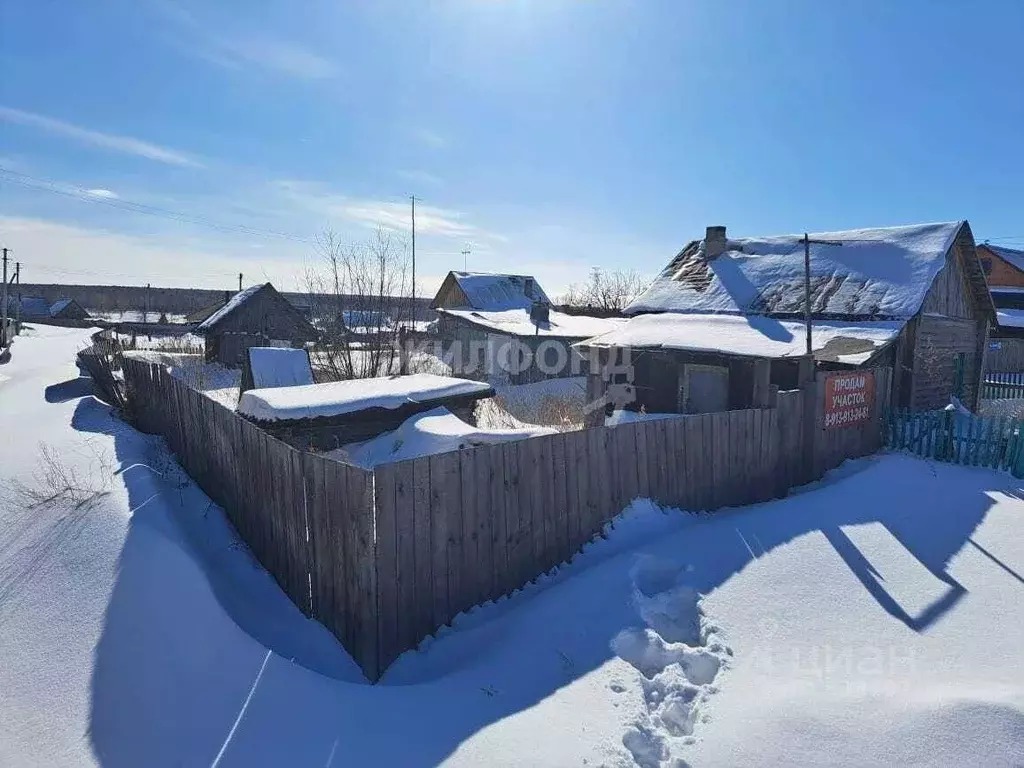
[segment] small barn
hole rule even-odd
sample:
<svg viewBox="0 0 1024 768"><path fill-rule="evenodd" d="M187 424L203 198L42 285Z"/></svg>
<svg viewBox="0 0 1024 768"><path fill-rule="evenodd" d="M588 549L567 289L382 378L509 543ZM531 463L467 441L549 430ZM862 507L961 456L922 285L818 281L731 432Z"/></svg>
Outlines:
<svg viewBox="0 0 1024 768"><path fill-rule="evenodd" d="M767 406L776 392L799 386L801 361L807 361L806 295L810 297L812 358L815 368L840 371L881 366L893 367L892 402L902 407L929 409L944 406L955 393L971 407L976 406L993 308L969 224L957 222L812 234L809 249L809 286L805 286L805 252L803 236L728 238L725 227L708 227L704 239L691 241L670 262L650 287L624 311L632 318L620 329L585 341L579 346L627 359L636 400L632 407L654 412L705 412ZM605 391L592 381L591 393Z"/></svg>
<svg viewBox="0 0 1024 768"><path fill-rule="evenodd" d="M587 375L587 360L572 348L574 344L587 338L609 332L625 322L624 318L595 317L582 313L554 310L546 294L532 276L520 275L450 272L430 305L438 314L437 332L445 347L445 353L456 374L508 384L527 384L548 379Z"/></svg>
<svg viewBox="0 0 1024 768"><path fill-rule="evenodd" d="M49 314L51 318L62 320L84 320L88 319L88 313L76 300L69 298L61 298L49 307Z"/></svg>
<svg viewBox="0 0 1024 768"><path fill-rule="evenodd" d="M317 339L317 331L288 300L268 282L250 287L234 295L221 307L210 315L197 326L195 331L205 338L205 357L208 362L216 361L228 366L237 367L243 365L247 348L254 346L300 347Z"/></svg>

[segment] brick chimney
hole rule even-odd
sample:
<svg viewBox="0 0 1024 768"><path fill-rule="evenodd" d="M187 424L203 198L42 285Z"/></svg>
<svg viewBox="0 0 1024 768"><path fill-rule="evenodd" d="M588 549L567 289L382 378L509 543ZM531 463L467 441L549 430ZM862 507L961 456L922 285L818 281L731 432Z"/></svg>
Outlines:
<svg viewBox="0 0 1024 768"><path fill-rule="evenodd" d="M726 226L708 226L706 229L705 246L705 259L711 260L719 256L727 250Z"/></svg>

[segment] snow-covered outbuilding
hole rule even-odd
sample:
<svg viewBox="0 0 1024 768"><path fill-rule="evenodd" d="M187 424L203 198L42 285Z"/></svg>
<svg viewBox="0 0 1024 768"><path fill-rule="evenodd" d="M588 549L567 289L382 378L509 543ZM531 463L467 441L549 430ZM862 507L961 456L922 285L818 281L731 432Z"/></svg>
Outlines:
<svg viewBox="0 0 1024 768"><path fill-rule="evenodd" d="M49 314L51 318L65 320L84 320L88 318L88 313L76 300L69 298L63 298L58 300L49 307Z"/></svg>
<svg viewBox="0 0 1024 768"><path fill-rule="evenodd" d="M216 361L229 366L241 366L247 349L252 346L284 346L299 347L318 338L317 331L301 313L268 282L252 286L235 294L221 307L196 326L196 332L205 337L205 355L208 362Z"/></svg>
<svg viewBox="0 0 1024 768"><path fill-rule="evenodd" d="M986 242L978 244L977 249L997 313L996 322L991 331L991 337L986 357L986 371L999 373L1024 371L1024 250L994 245Z"/></svg>
<svg viewBox="0 0 1024 768"><path fill-rule="evenodd" d="M706 412L767 405L773 390L797 388L801 359L806 360L805 291L805 251L802 235L728 238L725 227L708 227L704 239L689 242L625 312L631 319L622 327L579 344L586 349L629 351L637 404L650 412ZM809 285L812 355L816 368L834 370L881 366L893 367L893 404L918 409L941 407L956 392L971 406L976 402L989 324L995 312L969 224L967 221L810 234Z"/></svg>
<svg viewBox="0 0 1024 768"><path fill-rule="evenodd" d="M300 445L329 450L354 442L366 440L397 428L411 416L440 407L446 408L467 423L475 423L474 406L478 400L495 395L493 388L484 382L423 373L419 374L348 380L315 384L252 389L241 394L237 411L280 437Z"/></svg>
<svg viewBox="0 0 1024 768"><path fill-rule="evenodd" d="M595 317L587 314L553 309L547 295L532 276L459 272L449 273L431 304L438 314L437 330L456 373L508 384L526 384L548 379L587 375L587 361L571 347L579 341L611 331L625 323L625 318Z"/></svg>

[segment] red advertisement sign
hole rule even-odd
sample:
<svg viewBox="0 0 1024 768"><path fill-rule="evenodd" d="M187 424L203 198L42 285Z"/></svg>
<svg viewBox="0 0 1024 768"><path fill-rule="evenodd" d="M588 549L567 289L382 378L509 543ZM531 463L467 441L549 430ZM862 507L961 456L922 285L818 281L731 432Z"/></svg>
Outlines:
<svg viewBox="0 0 1024 768"><path fill-rule="evenodd" d="M836 374L827 377L825 382L824 429L841 428L858 425L870 420L874 409L875 383L873 371Z"/></svg>

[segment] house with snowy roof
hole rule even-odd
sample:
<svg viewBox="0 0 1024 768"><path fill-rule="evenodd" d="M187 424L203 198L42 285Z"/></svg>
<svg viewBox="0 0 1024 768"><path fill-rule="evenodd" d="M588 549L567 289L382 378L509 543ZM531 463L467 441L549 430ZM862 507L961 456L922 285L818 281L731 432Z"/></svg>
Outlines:
<svg viewBox="0 0 1024 768"><path fill-rule="evenodd" d="M53 303L49 308L49 314L51 318L63 320L84 320L88 318L88 313L76 300L69 298L62 298Z"/></svg>
<svg viewBox="0 0 1024 768"><path fill-rule="evenodd" d="M316 329L270 282L249 287L235 294L218 309L196 326L196 333L205 337L205 356L207 361L215 361L234 367L242 365L248 348L254 346L299 347L318 338Z"/></svg>
<svg viewBox="0 0 1024 768"><path fill-rule="evenodd" d="M525 384L547 379L586 375L586 360L572 349L573 344L593 336L609 332L625 322L623 318L594 317L583 313L555 310L544 290L533 276L452 271L448 274L430 306L438 313L437 332L445 346L448 357L456 374L510 384Z"/></svg>
<svg viewBox="0 0 1024 768"><path fill-rule="evenodd" d="M978 254L987 279L990 293L996 309L996 323L992 330L986 357L986 370L990 372L1019 372L1024 370L1024 250L1015 249L984 242L977 245Z"/></svg>
<svg viewBox="0 0 1024 768"><path fill-rule="evenodd" d="M966 221L812 234L806 271L803 235L729 238L725 227L708 227L704 238L691 241L675 256L645 292L624 310L630 320L620 328L580 343L582 349L628 352L636 397L635 407L651 412L710 412L768 405L772 391L798 388L801 360L806 360L805 296L809 293L812 360L817 369L840 370L886 366L893 368L892 404L917 409L943 407L956 392L970 407L976 404L993 306L971 229Z"/></svg>

